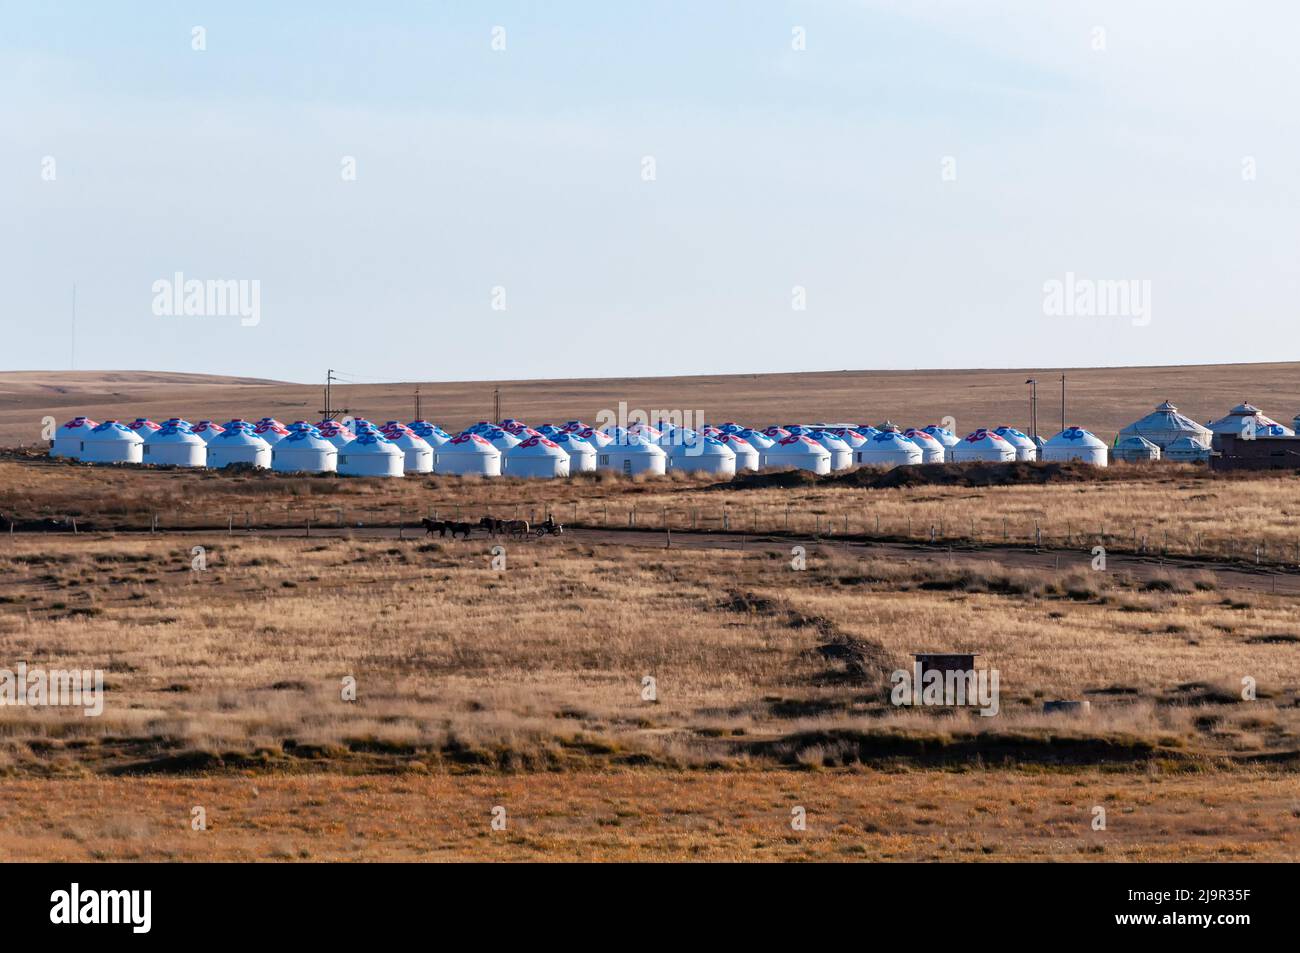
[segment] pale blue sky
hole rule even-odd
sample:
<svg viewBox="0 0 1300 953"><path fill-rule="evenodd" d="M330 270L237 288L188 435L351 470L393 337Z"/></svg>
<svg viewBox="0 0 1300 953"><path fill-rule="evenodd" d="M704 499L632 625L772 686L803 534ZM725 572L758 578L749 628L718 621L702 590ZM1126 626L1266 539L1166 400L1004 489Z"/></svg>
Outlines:
<svg viewBox="0 0 1300 953"><path fill-rule="evenodd" d="M317 381L329 365L372 380L575 377L864 368L1056 366L1300 359L1297 294L1300 121L1294 106L1300 9L1283 2L807 2L296 3L38 3L0 0L0 322L6 335L0 370L69 367L72 284L78 285L77 367L201 371ZM156 317L151 285L180 271L188 278L259 280L261 322L246 328L236 316ZM1043 284L1070 272L1084 279L1150 281L1151 319L1045 316ZM793 286L807 288L807 310L791 310ZM356 157L357 181L342 180L342 157ZM206 28L206 51L191 49L192 27ZM505 287L507 311L492 310L493 286ZM505 27L506 51L490 49L495 25ZM806 51L790 48L793 28L806 29ZM956 181L942 180L943 157L956 159ZM642 181L645 155L656 159L656 181ZM1243 158L1254 159L1256 179L1242 179Z"/></svg>

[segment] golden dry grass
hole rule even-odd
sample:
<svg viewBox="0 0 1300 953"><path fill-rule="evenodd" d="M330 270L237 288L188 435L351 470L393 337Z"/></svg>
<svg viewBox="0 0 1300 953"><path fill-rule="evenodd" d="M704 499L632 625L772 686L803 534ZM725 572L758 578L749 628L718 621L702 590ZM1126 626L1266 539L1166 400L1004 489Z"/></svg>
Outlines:
<svg viewBox="0 0 1300 953"><path fill-rule="evenodd" d="M1190 775L992 770L942 771L848 769L814 774L780 771L620 771L511 775L400 774L395 776L225 777L130 779L0 780L0 855L8 860L259 861L401 860L770 861L1061 860L1126 861L1294 861L1300 854L1299 808L1294 776L1255 771ZM790 827L795 806L806 809L806 831ZM193 808L205 810L208 830L192 830ZM505 808L505 830L491 829L493 807ZM1094 807L1106 810L1106 830L1093 830Z"/></svg>
<svg viewBox="0 0 1300 953"><path fill-rule="evenodd" d="M636 549L609 537L506 542L507 569L490 567L492 541L226 535L224 530L177 530L167 534L0 535L0 663L105 669L109 692L105 715L93 720L62 709L0 708L0 785L5 801L0 849L11 858L192 859L492 858L689 859L1295 859L1296 769L1300 748L1300 620L1293 597L1220 591L1212 574L1171 573L1163 579L893 557L812 544L807 571L792 571L783 547ZM88 519L133 512L166 492L172 525L257 499L300 515L327 485L369 519L387 520L407 507L504 508L514 498L577 507L586 522L672 499L677 521L736 497L764 499L776 491L717 493L696 482L334 481L57 467L3 460L5 506L50 513L78 498ZM788 490L805 512L892 513L983 511L1015 499L1050 514L1082 487L1093 507L1121 506L1147 483L1119 482L986 489ZM887 675L920 650L975 650L1002 675L998 717L892 707ZM1085 719L1043 715L1043 700L1086 696L1094 709ZM1282 507L1287 480L1250 480L1253 504ZM1205 479L1150 484L1168 501L1218 485ZM1111 831L1096 837L1088 825L1092 804L1108 804ZM203 835L187 828L192 805L207 805L213 829ZM492 833L485 810L507 803L514 827ZM789 831L790 803L809 808L809 832ZM207 571L191 571L194 545L206 547ZM343 677L356 677L357 701L340 697ZM1242 677L1258 682L1257 700L1241 699ZM656 679L657 699L642 698L644 675Z"/></svg>

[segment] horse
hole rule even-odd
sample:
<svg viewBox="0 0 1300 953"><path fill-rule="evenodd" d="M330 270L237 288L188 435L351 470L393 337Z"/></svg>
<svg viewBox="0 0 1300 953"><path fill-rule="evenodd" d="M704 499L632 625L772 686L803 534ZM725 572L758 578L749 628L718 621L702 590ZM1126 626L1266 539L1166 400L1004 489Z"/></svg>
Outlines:
<svg viewBox="0 0 1300 953"><path fill-rule="evenodd" d="M490 533L494 538L499 532L504 532L508 521L501 519L497 519L490 516L485 516L479 520L479 525Z"/></svg>
<svg viewBox="0 0 1300 953"><path fill-rule="evenodd" d="M510 535L523 538L528 536L530 532L530 525L528 521L523 519L504 520L502 529Z"/></svg>
<svg viewBox="0 0 1300 953"><path fill-rule="evenodd" d="M472 525L468 523L440 520L436 520L430 517L425 517L420 520L426 531L426 535L431 535L436 530L444 539L449 531L453 539L458 535L468 538L472 529Z"/></svg>

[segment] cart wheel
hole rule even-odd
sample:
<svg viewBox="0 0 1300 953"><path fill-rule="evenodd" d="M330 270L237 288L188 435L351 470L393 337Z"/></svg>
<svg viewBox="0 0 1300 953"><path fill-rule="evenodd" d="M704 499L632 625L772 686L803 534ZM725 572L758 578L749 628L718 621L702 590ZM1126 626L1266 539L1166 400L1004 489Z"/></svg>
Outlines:
<svg viewBox="0 0 1300 953"><path fill-rule="evenodd" d="M545 535L545 529L539 526L535 531L535 535L540 538Z"/></svg>

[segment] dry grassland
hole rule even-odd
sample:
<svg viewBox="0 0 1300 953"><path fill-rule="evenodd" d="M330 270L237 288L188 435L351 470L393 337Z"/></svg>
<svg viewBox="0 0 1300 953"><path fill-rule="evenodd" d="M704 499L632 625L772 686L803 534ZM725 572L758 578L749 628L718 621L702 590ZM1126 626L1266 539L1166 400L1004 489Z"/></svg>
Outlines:
<svg viewBox="0 0 1300 953"><path fill-rule="evenodd" d="M0 664L104 669L108 690L104 715L91 719L66 709L0 708L0 848L9 857L190 858L862 858L1295 859L1300 791L1300 620L1293 597L1224 592L1210 572L1153 579L862 556L811 544L805 572L771 549L643 549L566 537L506 545L507 570L490 567L492 541L229 535L222 529L150 534L0 534ZM1122 506L1128 493L1163 493L1165 512L1197 513L1189 497L1222 489L1224 505L1285 507L1286 479L1239 481L1250 497L1206 477L996 488L713 490L692 481L521 483L452 480L356 481L58 467L3 460L0 511L32 518L73 504L91 523L170 494L166 519L218 513L256 498L292 513L328 497L379 520L409 507L501 508L514 498L579 507L580 516L673 500L679 520L724 498L796 499L805 513L865 499L864 512L999 512L1016 502L1050 513L1075 493L1099 508ZM912 651L977 651L1000 675L1000 714L900 709L889 703L890 672L909 666ZM1089 698L1088 717L1043 715L1044 699ZM202 835L187 828L190 805L212 805L213 828ZM505 803L514 826L493 833L487 811ZM1092 832L1090 809L1113 805L1108 832ZM789 830L790 804L808 807L809 831ZM208 569L192 570L193 546L204 546ZM341 697L344 678L356 678L356 702ZM1256 700L1241 698L1245 676L1258 684ZM643 698L644 676L655 678L656 698Z"/></svg>
<svg viewBox="0 0 1300 953"><path fill-rule="evenodd" d="M1300 567L1300 478L1298 474L1215 474L1194 465L1110 468L1091 479L999 486L928 485L865 489L846 482L800 481L794 486L738 489L693 476L628 479L603 473L552 482L436 476L389 481L264 473L237 474L145 468L101 467L14 457L0 460L0 518L79 518L83 527L146 529L156 514L161 528L272 527L413 525L426 514L474 520L486 514L537 519L549 512L571 525L719 530L921 539L1049 545L1088 549L1101 542L1113 551L1157 553Z"/></svg>

